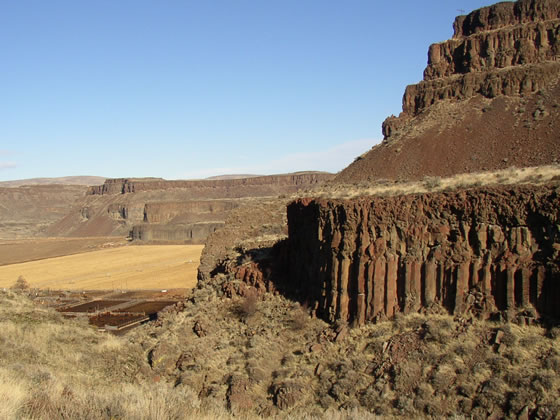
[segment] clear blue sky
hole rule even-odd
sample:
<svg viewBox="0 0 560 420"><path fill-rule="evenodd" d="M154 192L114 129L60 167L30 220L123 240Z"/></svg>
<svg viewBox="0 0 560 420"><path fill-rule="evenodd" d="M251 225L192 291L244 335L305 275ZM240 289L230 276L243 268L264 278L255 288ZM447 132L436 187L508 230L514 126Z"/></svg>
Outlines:
<svg viewBox="0 0 560 420"><path fill-rule="evenodd" d="M301 170L338 171L381 139L381 123L389 114L399 114L405 85L421 81L429 44L451 38L454 16L493 3L485 0L392 1L356 0L63 0L0 0L0 180L77 175L94 175L111 177L158 176L170 179L203 177L226 173L274 173Z"/></svg>

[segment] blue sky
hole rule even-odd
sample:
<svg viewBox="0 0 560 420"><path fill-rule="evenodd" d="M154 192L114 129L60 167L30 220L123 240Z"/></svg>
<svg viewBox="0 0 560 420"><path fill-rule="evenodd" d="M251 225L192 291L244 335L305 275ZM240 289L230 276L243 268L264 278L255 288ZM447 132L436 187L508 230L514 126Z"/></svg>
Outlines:
<svg viewBox="0 0 560 420"><path fill-rule="evenodd" d="M343 1L319 0L90 0L0 0L0 181L20 178L89 175L113 177L157 176L172 179L198 178L227 173L254 173L265 174L305 170L338 171L381 139L381 123L389 114L399 114L405 85L421 81L429 44L451 38L454 16L493 3L480 0L401 1L347 0Z"/></svg>

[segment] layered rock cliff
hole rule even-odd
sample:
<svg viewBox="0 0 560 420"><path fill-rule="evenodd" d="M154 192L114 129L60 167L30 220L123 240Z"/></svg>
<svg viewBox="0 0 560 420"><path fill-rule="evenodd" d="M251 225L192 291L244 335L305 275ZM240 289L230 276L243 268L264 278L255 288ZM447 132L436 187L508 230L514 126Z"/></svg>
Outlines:
<svg viewBox="0 0 560 420"><path fill-rule="evenodd" d="M130 236L133 240L138 240L151 242L155 241L162 242L182 242L192 244L199 244L204 243L205 239L216 230L224 225L224 222L201 222L190 224L157 224L153 225L147 224L133 226Z"/></svg>
<svg viewBox="0 0 560 420"><path fill-rule="evenodd" d="M336 178L340 181L349 182L380 178L417 179L427 175L449 176L455 173L497 169L512 165L521 166L534 166L552 163L560 160L559 118L560 42L560 8L556 0L520 0L516 2L499 3L456 18L453 39L429 46L428 61L422 82L407 87L404 94L402 113L397 117L391 116L384 121L382 129L385 140L346 169ZM448 153L447 149L459 149L454 153Z"/></svg>
<svg viewBox="0 0 560 420"><path fill-rule="evenodd" d="M232 210L256 198L269 197L292 194L302 188L309 188L333 178L333 174L318 172L301 172L292 174L252 177L237 179L220 179L192 181L169 181L158 178L107 179L102 186L90 187L86 196L67 216L49 228L49 233L54 236L80 236L127 235L136 240L176 242L201 243L209 234L222 225Z"/></svg>
<svg viewBox="0 0 560 420"><path fill-rule="evenodd" d="M486 316L500 313L507 318L525 322L539 315L560 317L558 302L560 295L560 185L471 189L457 192L380 198L368 197L350 200L301 199L288 206L290 281L299 287L313 309L326 320L362 323L392 317L398 312L407 313L443 307L452 314Z"/></svg>
<svg viewBox="0 0 560 420"><path fill-rule="evenodd" d="M158 190L186 189L207 197L212 197L217 193L224 197L236 197L251 196L258 192L260 187L265 187L269 191L274 191L277 186L284 192L294 192L303 186L314 185L333 178L332 174L320 172L303 172L299 173L232 179L194 180L165 180L158 178L120 179L108 179L102 186L89 187L88 194L93 195L118 194L134 193ZM213 194L211 190L219 190Z"/></svg>
<svg viewBox="0 0 560 420"><path fill-rule="evenodd" d="M220 220L225 220L225 215L241 204L240 200L193 200L181 202L167 202L147 203L144 207L144 215L143 222L149 223L187 222L205 219L205 217L209 220L215 219Z"/></svg>

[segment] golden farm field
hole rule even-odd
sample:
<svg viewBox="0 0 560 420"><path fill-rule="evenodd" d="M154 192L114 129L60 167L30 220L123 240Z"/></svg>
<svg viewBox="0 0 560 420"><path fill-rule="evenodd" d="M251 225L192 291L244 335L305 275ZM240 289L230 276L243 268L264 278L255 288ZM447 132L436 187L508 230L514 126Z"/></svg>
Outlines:
<svg viewBox="0 0 560 420"><path fill-rule="evenodd" d="M15 283L19 276L23 276L31 287L46 289L90 290L193 288L196 284L197 270L203 245L142 245L138 246L126 246L15 264L0 266L0 287L10 287Z"/></svg>

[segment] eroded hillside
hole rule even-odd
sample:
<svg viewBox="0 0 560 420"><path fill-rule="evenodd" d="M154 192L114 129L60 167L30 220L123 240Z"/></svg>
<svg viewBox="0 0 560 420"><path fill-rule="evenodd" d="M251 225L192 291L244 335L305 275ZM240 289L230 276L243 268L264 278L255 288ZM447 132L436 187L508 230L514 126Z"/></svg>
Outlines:
<svg viewBox="0 0 560 420"><path fill-rule="evenodd" d="M87 186L81 185L24 185L26 186L0 188L0 238L5 239L23 238L43 235L51 224L64 217L72 208L78 200L85 196Z"/></svg>

